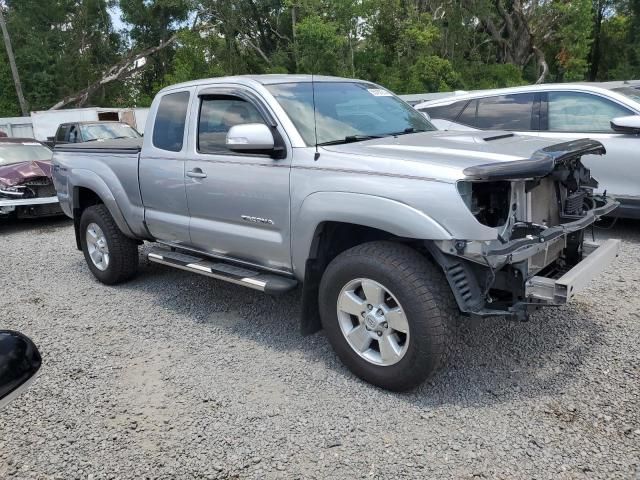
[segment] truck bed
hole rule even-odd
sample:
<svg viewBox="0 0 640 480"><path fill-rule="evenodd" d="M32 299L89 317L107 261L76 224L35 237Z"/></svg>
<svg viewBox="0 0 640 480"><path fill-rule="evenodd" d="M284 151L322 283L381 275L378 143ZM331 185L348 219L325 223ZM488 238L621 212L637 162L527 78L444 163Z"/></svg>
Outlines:
<svg viewBox="0 0 640 480"><path fill-rule="evenodd" d="M143 139L119 139L60 145L55 147L53 155L54 170L53 177L61 207L67 215L73 217L73 207L82 201L80 197L87 190L99 196L101 201L112 208L114 212L119 212L114 219L122 231L132 237L145 238L147 234L144 225L144 210L141 197L138 179L139 158ZM73 182L69 183L69 178L73 178Z"/></svg>

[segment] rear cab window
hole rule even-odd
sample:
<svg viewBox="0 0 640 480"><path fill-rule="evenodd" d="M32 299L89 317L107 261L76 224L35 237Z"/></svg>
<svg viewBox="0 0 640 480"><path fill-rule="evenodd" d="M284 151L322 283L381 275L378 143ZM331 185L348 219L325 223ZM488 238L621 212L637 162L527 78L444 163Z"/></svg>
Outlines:
<svg viewBox="0 0 640 480"><path fill-rule="evenodd" d="M68 130L69 126L67 125L61 125L58 129L55 140L59 142L62 142L66 140L66 133Z"/></svg>
<svg viewBox="0 0 640 480"><path fill-rule="evenodd" d="M156 112L154 123L152 141L154 147L163 150L175 152L180 152L184 144L186 119L190 96L189 91L182 91L178 92L165 94L161 99Z"/></svg>

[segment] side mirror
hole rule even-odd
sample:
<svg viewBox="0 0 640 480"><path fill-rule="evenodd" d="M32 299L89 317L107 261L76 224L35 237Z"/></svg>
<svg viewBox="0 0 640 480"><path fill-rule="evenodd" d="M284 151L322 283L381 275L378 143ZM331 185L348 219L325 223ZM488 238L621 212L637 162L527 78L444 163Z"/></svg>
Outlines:
<svg viewBox="0 0 640 480"><path fill-rule="evenodd" d="M34 378L42 363L40 354L35 344L26 336L18 332L7 330L0 330L0 409L2 408L26 389Z"/></svg>
<svg viewBox="0 0 640 480"><path fill-rule="evenodd" d="M226 138L226 145L229 150L236 152L258 153L259 152L270 152L274 150L274 137L270 129L267 125L259 123L251 123L232 126L228 132Z"/></svg>
<svg viewBox="0 0 640 480"><path fill-rule="evenodd" d="M611 127L614 131L618 133L635 134L640 134L640 115L633 115L631 116L618 117L611 120Z"/></svg>

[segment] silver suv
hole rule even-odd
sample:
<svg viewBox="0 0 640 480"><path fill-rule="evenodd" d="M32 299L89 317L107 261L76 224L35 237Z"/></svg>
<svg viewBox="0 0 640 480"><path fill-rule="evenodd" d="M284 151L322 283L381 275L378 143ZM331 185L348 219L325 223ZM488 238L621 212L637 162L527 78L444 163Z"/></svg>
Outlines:
<svg viewBox="0 0 640 480"><path fill-rule="evenodd" d="M510 131L521 135L545 138L559 142L587 137L601 142L608 152L604 159L590 156L584 157L584 163L593 173L600 183L599 192L609 191L621 204L614 214L621 217L640 218L640 166L638 162L638 151L640 147L640 91L635 84L626 84L622 82L606 82L579 84L549 84L480 91L416 104L415 108L429 115L439 129L453 131L493 130Z"/></svg>

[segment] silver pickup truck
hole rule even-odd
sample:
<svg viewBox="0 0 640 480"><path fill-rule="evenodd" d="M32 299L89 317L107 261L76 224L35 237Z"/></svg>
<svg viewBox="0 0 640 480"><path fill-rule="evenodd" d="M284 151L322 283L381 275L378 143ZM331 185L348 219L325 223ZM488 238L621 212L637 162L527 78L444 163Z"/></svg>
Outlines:
<svg viewBox="0 0 640 480"><path fill-rule="evenodd" d="M524 320L533 308L566 303L617 256L620 241L610 239L599 246L584 241L585 229L618 206L614 199L592 193L597 184L580 160L582 154L605 154L602 144L588 139L557 144L504 132L453 133L435 130L425 117L382 87L364 81L326 77L270 75L207 79L172 86L159 92L151 107L144 139L58 146L54 153L54 181L63 211L74 219L77 247L83 251L90 270L101 283L114 284L132 278L138 267L138 248L144 241L157 243L147 254L148 260L276 295L301 286L303 334L323 329L340 358L358 376L385 389L402 390L417 386L442 363L451 344L454 323L461 313L470 318L501 316Z"/></svg>

